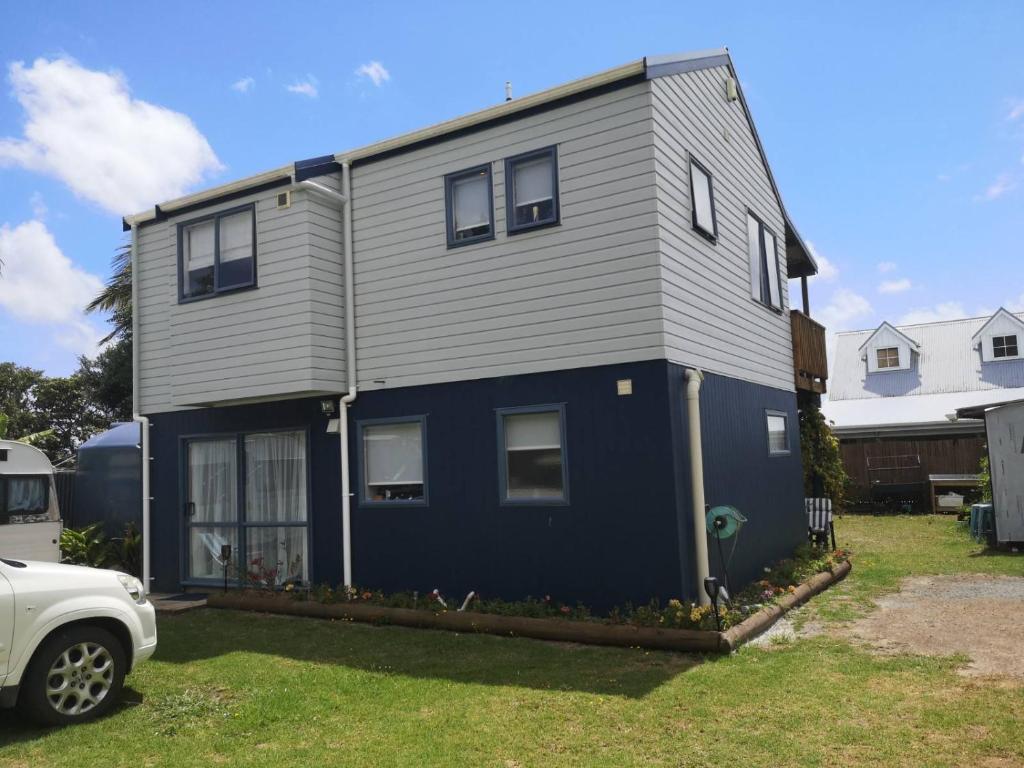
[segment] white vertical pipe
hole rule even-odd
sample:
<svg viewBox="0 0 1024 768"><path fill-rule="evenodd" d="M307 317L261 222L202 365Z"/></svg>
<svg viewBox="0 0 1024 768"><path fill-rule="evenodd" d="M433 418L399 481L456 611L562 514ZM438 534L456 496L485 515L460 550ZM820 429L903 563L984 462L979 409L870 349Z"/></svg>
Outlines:
<svg viewBox="0 0 1024 768"><path fill-rule="evenodd" d="M687 369L685 374L691 479L692 507L692 516L697 599L701 605L710 605L711 601L704 589L704 580L709 574L709 568L705 512L705 504L699 394L704 375L697 369Z"/></svg>
<svg viewBox="0 0 1024 768"><path fill-rule="evenodd" d="M343 581L346 587L352 585L351 510L351 481L349 468L348 421L348 406L357 398L357 383L354 284L354 265L352 227L350 162L342 161L342 193L338 192L310 180L296 181L293 172L293 184L313 190L338 202L343 212L343 245L345 336L345 354L347 374L347 393L342 393L339 402L339 434L343 541L342 545Z"/></svg>
<svg viewBox="0 0 1024 768"><path fill-rule="evenodd" d="M132 395L133 421L140 424L142 532L142 583L146 594L150 593L151 569L151 542L150 519L151 494L150 487L150 448L149 419L139 414L140 393L139 368L141 343L138 304L138 224L133 221L131 225L131 242L130 251L131 281L132 365Z"/></svg>
<svg viewBox="0 0 1024 768"><path fill-rule="evenodd" d="M352 586L351 505L351 481L349 469L348 407L357 398L357 361L354 294L354 270L351 198L351 178L350 163L345 160L342 164L342 192L345 197L343 223L345 302L345 320L346 342L345 356L347 372L348 393L339 400L339 428L341 447L343 557L343 580L346 587Z"/></svg>

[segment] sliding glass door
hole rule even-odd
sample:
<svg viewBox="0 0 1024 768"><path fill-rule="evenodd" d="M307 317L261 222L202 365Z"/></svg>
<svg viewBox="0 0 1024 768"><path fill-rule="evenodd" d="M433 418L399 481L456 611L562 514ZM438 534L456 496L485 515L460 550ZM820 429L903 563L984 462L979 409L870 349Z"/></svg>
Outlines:
<svg viewBox="0 0 1024 768"><path fill-rule="evenodd" d="M223 545L231 545L228 579L274 586L308 581L308 507L306 435L303 431L253 433L222 437L189 439L186 449L186 525L188 533L187 578L193 581L222 580L224 575Z"/></svg>

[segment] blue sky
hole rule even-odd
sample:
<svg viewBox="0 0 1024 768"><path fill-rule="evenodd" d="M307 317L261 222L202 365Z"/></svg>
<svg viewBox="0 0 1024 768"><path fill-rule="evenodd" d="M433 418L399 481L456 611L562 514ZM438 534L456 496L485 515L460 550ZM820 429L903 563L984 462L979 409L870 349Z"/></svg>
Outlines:
<svg viewBox="0 0 1024 768"><path fill-rule="evenodd" d="M7 264L0 282L0 358L62 374L73 369L77 353L92 352L104 321L81 316L80 307L107 275L110 257L123 238L118 217L172 196L305 158L353 147L499 102L507 79L521 95L651 54L729 46L790 215L828 267L812 284L812 313L833 330L988 313L1000 305L1024 311L1024 44L1024 3L800 3L657 3L518 3L514 7L476 3L212 3L188 5L136 3L16 3L0 0L0 256Z"/></svg>

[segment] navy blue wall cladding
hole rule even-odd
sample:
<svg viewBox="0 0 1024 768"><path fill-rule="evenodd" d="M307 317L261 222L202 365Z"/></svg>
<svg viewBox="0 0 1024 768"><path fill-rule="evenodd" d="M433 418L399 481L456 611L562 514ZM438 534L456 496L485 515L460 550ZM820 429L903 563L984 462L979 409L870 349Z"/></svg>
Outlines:
<svg viewBox="0 0 1024 768"><path fill-rule="evenodd" d="M225 408L210 408L151 415L151 485L152 563L153 589L157 591L176 591L183 579L181 558L184 521L184 500L181 493L180 453L182 436L207 434L247 432L271 429L301 429L309 432L308 452L311 502L310 541L311 580L336 584L341 578L341 498L339 469L340 453L337 435L326 434L327 419L320 414L319 398L281 401Z"/></svg>
<svg viewBox="0 0 1024 768"><path fill-rule="evenodd" d="M549 595L568 602L579 601L598 609L620 603L678 596L680 588L670 430L664 361L572 370L361 393L352 410L353 419L427 415L429 504L425 507L356 507L353 511L353 573L356 583L389 590L438 588L450 595L463 595L470 590L510 599ZM565 403L570 504L562 506L499 505L496 408ZM617 396L616 380L632 378L633 395ZM352 451L356 450L356 430L351 431Z"/></svg>
<svg viewBox="0 0 1024 768"><path fill-rule="evenodd" d="M802 471L796 398L794 393L707 373L700 394L702 441L706 503L713 506L727 504L738 508L750 521L740 530L735 552L729 565L729 576L734 587L758 578L764 566L789 555L806 536L806 518L803 511ZM688 460L685 403L685 367L669 364L670 398L683 405L676 440L676 453L684 469ZM765 410L784 412L788 417L789 455L769 455ZM692 537L682 522L689 520L689 475L679 481L683 489L679 506L686 551L690 551ZM709 538L709 560L712 573L721 576L722 568L715 541ZM732 539L723 541L725 557L729 558L733 543ZM694 581L692 560L685 574L688 584Z"/></svg>
<svg viewBox="0 0 1024 768"><path fill-rule="evenodd" d="M617 604L694 595L683 368L662 360L631 364L363 392L349 412L352 484L353 575L357 585L393 591L437 589L458 599L473 588L484 595L512 599L546 595L602 610ZM730 572L735 583L756 577L763 564L788 554L804 534L795 394L709 374L701 392L707 503L736 505L751 519L742 532ZM173 591L181 584L184 515L180 467L181 436L295 428L309 431L312 581L335 584L341 580L341 516L338 436L327 433L318 398L152 415L153 589ZM564 403L570 503L558 506L499 504L497 409ZM363 506L357 459L357 421L420 415L426 417L428 504L418 506ZM789 413L791 454L781 457L768 457L765 408ZM631 378L633 395L618 396L615 382ZM711 547L712 570L718 570L717 554Z"/></svg>

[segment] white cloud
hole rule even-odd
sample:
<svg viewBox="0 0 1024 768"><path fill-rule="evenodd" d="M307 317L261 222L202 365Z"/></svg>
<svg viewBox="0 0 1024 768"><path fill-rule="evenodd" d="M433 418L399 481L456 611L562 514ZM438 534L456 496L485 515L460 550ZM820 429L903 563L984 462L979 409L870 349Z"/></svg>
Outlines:
<svg viewBox="0 0 1024 768"><path fill-rule="evenodd" d="M1010 312L1024 312L1024 293L1021 293L1017 298L1009 300L1003 304ZM992 312L987 314L993 314Z"/></svg>
<svg viewBox="0 0 1024 768"><path fill-rule="evenodd" d="M997 177L995 181L986 188L982 194L976 197L977 200L993 201L1014 190L1017 186L1017 181L1008 173L1002 173Z"/></svg>
<svg viewBox="0 0 1024 768"><path fill-rule="evenodd" d="M942 321L969 317L961 302L951 301L937 304L932 307L915 308L901 316L897 321L897 325L907 325Z"/></svg>
<svg viewBox="0 0 1024 768"><path fill-rule="evenodd" d="M1007 121L1015 121L1024 116L1024 99L1007 99L1008 111L1006 117Z"/></svg>
<svg viewBox="0 0 1024 768"><path fill-rule="evenodd" d="M4 265L0 285L0 308L17 321L50 327L58 344L79 353L95 353L98 341L105 334L84 315L84 307L103 287L100 278L77 267L61 251L52 235L41 221L33 220L12 227L7 224L0 226L0 260Z"/></svg>
<svg viewBox="0 0 1024 768"><path fill-rule="evenodd" d="M255 87L255 79L247 76L236 81L231 85L231 89L244 94L247 93Z"/></svg>
<svg viewBox="0 0 1024 768"><path fill-rule="evenodd" d="M888 273L893 271L897 269L897 264L893 262L889 261L884 261L877 264L877 268L880 273Z"/></svg>
<svg viewBox="0 0 1024 768"><path fill-rule="evenodd" d="M390 81L391 77L389 71L378 61L372 59L369 63L360 65L355 71L355 74L360 77L364 77L370 79L376 87L380 87L382 83Z"/></svg>
<svg viewBox="0 0 1024 768"><path fill-rule="evenodd" d="M310 75L304 80L298 81L290 85L286 86L286 90L292 93L299 94L314 99L318 97L318 82L316 78Z"/></svg>
<svg viewBox="0 0 1024 768"><path fill-rule="evenodd" d="M901 293L910 290L912 286L911 280L905 278L900 279L884 281L878 286L878 293L888 294Z"/></svg>
<svg viewBox="0 0 1024 768"><path fill-rule="evenodd" d="M69 58L50 60L39 58L29 68L19 61L9 65L9 77L15 97L25 113L24 138L0 138L0 166L11 165L54 176L64 182L75 194L117 214L131 213L178 196L222 167L211 146L186 115L133 98L124 77L118 73L88 70Z"/></svg>
<svg viewBox="0 0 1024 768"><path fill-rule="evenodd" d="M850 330L850 323L871 314L873 310L869 302L862 296L847 289L839 289L832 294L829 304L821 311L816 313L815 318L820 322L831 332Z"/></svg>
<svg viewBox="0 0 1024 768"><path fill-rule="evenodd" d="M839 272L838 268L826 257L819 253L811 240L805 243L812 256L819 268L816 277L823 282L833 282L838 278Z"/></svg>

